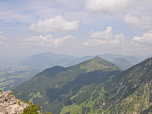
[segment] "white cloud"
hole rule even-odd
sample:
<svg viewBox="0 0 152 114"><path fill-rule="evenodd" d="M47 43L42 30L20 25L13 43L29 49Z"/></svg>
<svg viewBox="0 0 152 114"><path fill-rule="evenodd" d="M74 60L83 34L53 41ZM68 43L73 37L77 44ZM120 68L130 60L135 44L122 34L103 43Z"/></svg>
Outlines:
<svg viewBox="0 0 152 114"><path fill-rule="evenodd" d="M82 43L86 46L91 46L106 45L116 45L124 43L126 37L122 34L123 33L113 35L112 33L112 29L113 30L111 26L109 26L105 29L107 30L102 31L98 31L94 33L92 33L89 37L91 38L87 40L87 42Z"/></svg>
<svg viewBox="0 0 152 114"><path fill-rule="evenodd" d="M119 13L132 6L137 0L84 0L86 1L85 8L87 10L91 10L93 12L97 12L95 13L99 12L102 12L110 14L117 13Z"/></svg>
<svg viewBox="0 0 152 114"><path fill-rule="evenodd" d="M47 36L41 36L43 35L37 36L35 36L27 38L21 38L23 39L19 38L18 37L18 41L23 45L30 45L39 46L54 47L58 47L66 45L69 41L74 40L77 38L71 35L68 35L63 37L57 38L52 38L54 37L50 34L45 35Z"/></svg>
<svg viewBox="0 0 152 114"><path fill-rule="evenodd" d="M90 38L100 39L107 40L115 38L114 37L112 33L112 29L113 30L111 26L106 27L106 30L104 31L98 31L94 33L93 32L90 36Z"/></svg>
<svg viewBox="0 0 152 114"><path fill-rule="evenodd" d="M69 21L65 20L61 15L58 15L53 18L45 19L44 20L40 19L39 19L37 23L32 23L30 27L29 26L29 30L35 32L39 33L52 32L64 32L75 31L79 29L80 25L79 23L81 22L79 20Z"/></svg>
<svg viewBox="0 0 152 114"><path fill-rule="evenodd" d="M145 33L140 37L138 36L134 36L131 42L131 43L135 45L139 45L152 46L152 29L150 30Z"/></svg>
<svg viewBox="0 0 152 114"><path fill-rule="evenodd" d="M131 13L127 13L123 18L124 22L128 23L129 24L133 27L140 29L151 29L152 27L152 16L139 16L141 17L136 16Z"/></svg>

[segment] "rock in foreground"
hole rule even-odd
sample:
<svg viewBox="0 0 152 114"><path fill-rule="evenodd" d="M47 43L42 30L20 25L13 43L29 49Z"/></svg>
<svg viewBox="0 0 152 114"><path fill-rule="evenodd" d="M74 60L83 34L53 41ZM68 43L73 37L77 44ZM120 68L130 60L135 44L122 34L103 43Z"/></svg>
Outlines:
<svg viewBox="0 0 152 114"><path fill-rule="evenodd" d="M0 92L0 114L19 114L23 113L24 107L25 109L28 105L29 107L29 104L22 101L18 99L16 99L12 92L13 91L8 90L10 91Z"/></svg>

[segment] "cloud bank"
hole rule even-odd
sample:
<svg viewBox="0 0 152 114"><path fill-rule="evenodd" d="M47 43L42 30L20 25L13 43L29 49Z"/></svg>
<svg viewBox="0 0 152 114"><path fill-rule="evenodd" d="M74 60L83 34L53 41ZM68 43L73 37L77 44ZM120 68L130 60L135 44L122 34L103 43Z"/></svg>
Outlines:
<svg viewBox="0 0 152 114"><path fill-rule="evenodd" d="M124 43L124 42L126 38L122 33L113 35L112 32L113 30L111 26L106 27L106 30L102 31L98 31L91 34L90 34L89 39L85 42L84 41L83 45L87 46L91 46L106 45L116 45ZM89 32L91 33L93 31Z"/></svg>
<svg viewBox="0 0 152 114"><path fill-rule="evenodd" d="M37 36L35 36L27 38L21 38L23 39L19 38L18 41L23 45L29 45L38 46L53 47L58 47L65 46L68 42L76 39L77 38L71 35L68 35L63 37L57 38L52 38L54 37L50 34L45 35L47 36L41 36L43 35Z"/></svg>
<svg viewBox="0 0 152 114"><path fill-rule="evenodd" d="M67 32L74 31L78 30L80 26L80 22L79 20L69 21L65 20L61 15L58 15L53 18L45 19L44 20L40 19L39 18L38 22L34 23L31 24L29 28L29 30L35 32L40 33L55 32Z"/></svg>

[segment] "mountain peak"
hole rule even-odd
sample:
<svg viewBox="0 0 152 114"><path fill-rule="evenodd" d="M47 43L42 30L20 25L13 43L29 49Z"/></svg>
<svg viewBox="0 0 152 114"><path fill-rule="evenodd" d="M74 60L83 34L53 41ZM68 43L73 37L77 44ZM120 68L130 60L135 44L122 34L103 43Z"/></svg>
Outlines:
<svg viewBox="0 0 152 114"><path fill-rule="evenodd" d="M95 57L90 60L94 59L99 60L105 60L103 59L98 56Z"/></svg>
<svg viewBox="0 0 152 114"><path fill-rule="evenodd" d="M80 67L81 69L85 69L87 73L88 72L89 72L97 70L109 70L107 71L112 70L119 70L119 68L115 65L114 64L103 59L97 56L89 60L82 63L80 63Z"/></svg>
<svg viewBox="0 0 152 114"><path fill-rule="evenodd" d="M87 61L99 62L100 61L110 62L98 56L95 57Z"/></svg>

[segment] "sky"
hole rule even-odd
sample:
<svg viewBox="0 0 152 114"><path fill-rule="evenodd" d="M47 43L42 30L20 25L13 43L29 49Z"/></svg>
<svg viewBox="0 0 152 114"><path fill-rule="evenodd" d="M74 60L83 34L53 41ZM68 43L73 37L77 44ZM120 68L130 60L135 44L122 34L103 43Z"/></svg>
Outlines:
<svg viewBox="0 0 152 114"><path fill-rule="evenodd" d="M78 57L86 56L91 55L100 55L106 53L126 55L138 55L143 56L148 55L152 55L152 0L0 0L0 56L5 58L6 57L26 57L37 54L41 53L50 52L58 54L70 55Z"/></svg>

